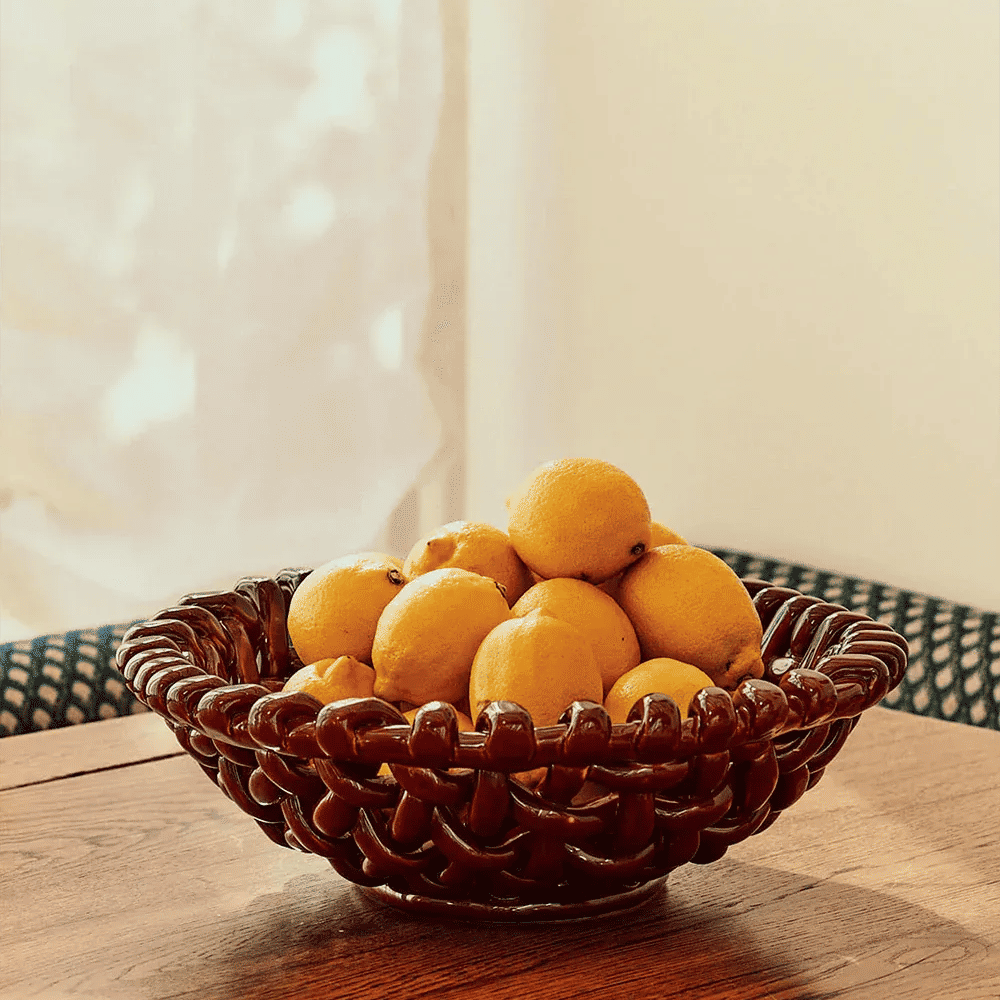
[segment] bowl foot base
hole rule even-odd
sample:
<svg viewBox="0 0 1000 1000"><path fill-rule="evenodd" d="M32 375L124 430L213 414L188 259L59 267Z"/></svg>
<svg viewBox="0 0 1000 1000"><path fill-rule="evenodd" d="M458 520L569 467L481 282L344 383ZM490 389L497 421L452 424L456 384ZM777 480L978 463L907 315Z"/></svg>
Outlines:
<svg viewBox="0 0 1000 1000"><path fill-rule="evenodd" d="M398 892L385 886L366 887L356 886L357 891L367 898L391 906L421 914L463 920L506 922L525 922L586 919L637 907L660 895L666 881L665 876L629 890L611 895L573 902L483 903L464 900L452 900Z"/></svg>

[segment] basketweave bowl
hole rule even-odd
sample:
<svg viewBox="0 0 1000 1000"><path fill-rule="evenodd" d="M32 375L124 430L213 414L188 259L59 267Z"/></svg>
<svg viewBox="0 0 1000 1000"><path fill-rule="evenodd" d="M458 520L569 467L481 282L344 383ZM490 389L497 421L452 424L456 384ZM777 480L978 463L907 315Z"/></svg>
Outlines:
<svg viewBox="0 0 1000 1000"><path fill-rule="evenodd" d="M411 726L396 707L377 698L351 699L323 706L309 694L280 692L283 681L301 665L290 647L286 624L288 601L308 570L291 568L272 578L244 578L229 592L193 594L128 631L117 654L118 665L135 695L162 718L209 777L278 845L324 857L336 871L371 897L425 913L500 920L578 918L636 905L657 892L672 869L719 860L728 847L764 830L821 778L863 713L899 683L906 669L907 643L888 626L853 610L756 579L743 580L763 625L764 680L744 680L734 692L709 687L696 695L686 720L668 696L650 693L634 706L627 723L614 725L598 703L575 702L555 726L535 727L528 712L512 702L493 702L482 712L475 732L459 732L454 708L436 701L419 709ZM545 780L532 788L514 775L544 767Z"/></svg>

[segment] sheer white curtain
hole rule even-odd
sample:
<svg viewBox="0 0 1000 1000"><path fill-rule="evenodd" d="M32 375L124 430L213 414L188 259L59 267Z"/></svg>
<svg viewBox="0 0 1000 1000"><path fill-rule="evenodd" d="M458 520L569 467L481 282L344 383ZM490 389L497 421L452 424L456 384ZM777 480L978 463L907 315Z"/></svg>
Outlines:
<svg viewBox="0 0 1000 1000"><path fill-rule="evenodd" d="M436 0L274 0L256 3L138 0L4 0L2 32L2 183L3 323L0 344L0 599L4 638L128 619L156 610L191 590L228 586L239 576L307 564L377 543L388 517L448 436L422 371L420 345L430 293L426 191L442 101L442 30Z"/></svg>

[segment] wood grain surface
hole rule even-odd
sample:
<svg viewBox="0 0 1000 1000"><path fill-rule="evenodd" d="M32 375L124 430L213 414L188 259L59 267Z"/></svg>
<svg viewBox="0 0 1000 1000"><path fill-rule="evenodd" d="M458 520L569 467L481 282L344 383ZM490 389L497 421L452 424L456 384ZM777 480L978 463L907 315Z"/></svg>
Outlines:
<svg viewBox="0 0 1000 1000"><path fill-rule="evenodd" d="M0 740L0 790L53 780L170 755L178 756L184 753L160 717L150 712L134 716L26 734Z"/></svg>
<svg viewBox="0 0 1000 1000"><path fill-rule="evenodd" d="M684 997L688 1000L927 1000L997 1000L1000 996L1000 734L876 708L867 714L821 782L771 827L708 867L686 866L671 875L663 894L636 911L582 922L507 926L419 918L369 901L319 859L278 848L217 790L188 756L149 759L148 717L123 720L111 737L110 722L79 727L75 776L0 791L0 861L5 889L0 932L0 998L200 998L498 998L533 1000ZM68 757L55 731L33 740L35 774L53 774ZM114 742L131 744L137 761L81 774L80 762L107 761Z"/></svg>

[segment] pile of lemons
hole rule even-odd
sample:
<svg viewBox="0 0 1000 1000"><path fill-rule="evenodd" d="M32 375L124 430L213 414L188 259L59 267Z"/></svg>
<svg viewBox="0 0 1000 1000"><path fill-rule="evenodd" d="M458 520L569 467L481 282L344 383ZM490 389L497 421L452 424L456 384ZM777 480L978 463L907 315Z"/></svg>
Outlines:
<svg viewBox="0 0 1000 1000"><path fill-rule="evenodd" d="M622 470L602 460L570 458L539 466L507 501L509 520L506 532L486 523L453 521L416 543L405 560L372 551L339 557L310 572L293 595L288 612L288 637L304 666L289 678L283 690L308 692L323 703L373 695L395 704L411 719L419 706L439 699L456 707L461 728L473 729L477 715L490 701L513 701L528 710L537 726L553 725L574 700L603 703L613 722L625 722L632 706L652 691L669 695L685 715L694 694L710 685L733 689L745 677L762 677L760 620L741 581L726 563L652 519L648 503L638 484Z"/></svg>

